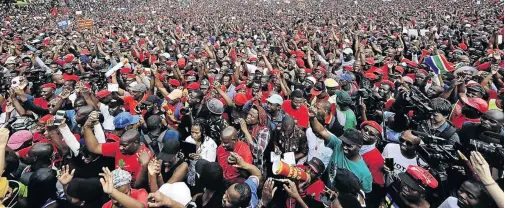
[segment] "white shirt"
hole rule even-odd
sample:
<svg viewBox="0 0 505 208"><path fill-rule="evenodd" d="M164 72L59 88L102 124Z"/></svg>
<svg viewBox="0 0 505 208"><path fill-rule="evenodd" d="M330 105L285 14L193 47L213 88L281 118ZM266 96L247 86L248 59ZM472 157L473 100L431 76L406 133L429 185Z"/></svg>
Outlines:
<svg viewBox="0 0 505 208"><path fill-rule="evenodd" d="M109 107L106 105L102 103L100 103L100 105L99 109L104 118L103 127L106 131L107 130L111 131L115 129L115 127L113 123L114 119L114 116L110 115L109 111Z"/></svg>
<svg viewBox="0 0 505 208"><path fill-rule="evenodd" d="M217 145L214 140L209 137L205 137L205 139L203 143L202 142L200 146L197 150L196 153L198 153L201 157L201 158L206 160L210 162L215 162L216 160L217 149ZM190 136L189 136L184 140L189 143L196 144L196 141Z"/></svg>
<svg viewBox="0 0 505 208"><path fill-rule="evenodd" d="M397 176L400 172L405 172L407 168L409 165L413 165L418 166L418 157L412 158L414 159L409 159L405 157L401 154L400 145L395 143L390 143L385 146L385 147L382 154L384 158L394 158L394 175ZM426 165L423 160L419 160L421 165L422 166Z"/></svg>
<svg viewBox="0 0 505 208"><path fill-rule="evenodd" d="M449 197L437 208L459 208L458 204L457 206L458 200L456 197L451 197L453 196Z"/></svg>
<svg viewBox="0 0 505 208"><path fill-rule="evenodd" d="M308 161L315 157L319 158L324 164L326 168L327 167L331 158L333 151L332 149L325 146L324 141L323 139L317 137L313 132L311 128L308 128L306 131L307 142L309 150L305 160L300 159L297 164L302 164L306 161Z"/></svg>

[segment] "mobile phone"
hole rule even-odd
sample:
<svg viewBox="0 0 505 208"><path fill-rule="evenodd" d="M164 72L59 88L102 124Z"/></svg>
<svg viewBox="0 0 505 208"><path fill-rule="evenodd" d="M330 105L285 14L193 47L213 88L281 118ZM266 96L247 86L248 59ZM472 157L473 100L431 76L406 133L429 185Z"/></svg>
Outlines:
<svg viewBox="0 0 505 208"><path fill-rule="evenodd" d="M394 158L385 158L385 163L386 167L388 167L391 171L394 170Z"/></svg>
<svg viewBox="0 0 505 208"><path fill-rule="evenodd" d="M56 126L62 125L61 124L63 120L65 115L65 111L63 110L59 110L56 112L54 124Z"/></svg>

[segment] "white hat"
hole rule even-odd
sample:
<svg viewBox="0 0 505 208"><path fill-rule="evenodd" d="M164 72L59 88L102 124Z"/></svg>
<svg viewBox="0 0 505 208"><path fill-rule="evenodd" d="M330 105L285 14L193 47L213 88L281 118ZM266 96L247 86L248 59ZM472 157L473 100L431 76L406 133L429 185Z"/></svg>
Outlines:
<svg viewBox="0 0 505 208"><path fill-rule="evenodd" d="M270 96L267 100L269 103L281 105L283 104L283 99L280 95L276 94L274 94Z"/></svg>
<svg viewBox="0 0 505 208"><path fill-rule="evenodd" d="M162 194L169 197L173 200L185 206L192 200L191 194L190 190L184 182L177 182L172 184L168 183L165 184L160 187L159 190Z"/></svg>
<svg viewBox="0 0 505 208"><path fill-rule="evenodd" d="M309 80L314 83L312 84L315 84L317 82L315 78L311 76L309 77L305 78Z"/></svg>
<svg viewBox="0 0 505 208"><path fill-rule="evenodd" d="M345 48L343 51L344 54L352 54L353 52L354 51L350 48Z"/></svg>

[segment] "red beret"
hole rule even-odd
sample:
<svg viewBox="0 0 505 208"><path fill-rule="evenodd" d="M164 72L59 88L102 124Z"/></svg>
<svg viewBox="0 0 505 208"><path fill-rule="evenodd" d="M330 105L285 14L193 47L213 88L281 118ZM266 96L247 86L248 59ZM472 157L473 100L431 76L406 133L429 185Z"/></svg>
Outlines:
<svg viewBox="0 0 505 208"><path fill-rule="evenodd" d="M480 98L469 98L467 99L463 99L463 102L467 105L473 108L478 110L479 112L483 113L487 111L488 109L488 103L484 100Z"/></svg>
<svg viewBox="0 0 505 208"><path fill-rule="evenodd" d="M308 73L306 74L311 73L312 73L312 70L309 68L305 68L305 73Z"/></svg>
<svg viewBox="0 0 505 208"><path fill-rule="evenodd" d="M47 115L46 115L40 118L41 123L42 122L46 122L52 118L53 118L53 115L49 114Z"/></svg>
<svg viewBox="0 0 505 208"><path fill-rule="evenodd" d="M246 96L247 95L245 95L241 93L237 93L234 98L235 104L239 106L241 106L245 105L245 104L248 100Z"/></svg>
<svg viewBox="0 0 505 208"><path fill-rule="evenodd" d="M315 69L319 70L324 74L326 74L326 70L322 67L318 67Z"/></svg>
<svg viewBox="0 0 505 208"><path fill-rule="evenodd" d="M136 78L136 75L132 74L126 74L126 78Z"/></svg>
<svg viewBox="0 0 505 208"><path fill-rule="evenodd" d="M178 80L174 79L170 79L169 82L169 84L177 87L181 86L181 84Z"/></svg>
<svg viewBox="0 0 505 208"><path fill-rule="evenodd" d="M131 69L127 67L125 67L121 69L120 72L122 74L127 74L131 73Z"/></svg>
<svg viewBox="0 0 505 208"><path fill-rule="evenodd" d="M66 81L71 80L73 80L77 82L79 81L79 77L75 75L72 75L64 74L62 75L64 80Z"/></svg>
<svg viewBox="0 0 505 208"><path fill-rule="evenodd" d="M352 71L353 69L353 67L348 65L347 65L343 67L345 70Z"/></svg>
<svg viewBox="0 0 505 208"><path fill-rule="evenodd" d="M375 121L365 121L360 124L360 128L362 128L366 125L368 125L376 129L380 132L381 135L383 131L381 130L383 130L381 126Z"/></svg>
<svg viewBox="0 0 505 208"><path fill-rule="evenodd" d="M390 86L393 90L395 87L394 83L389 80L385 80L380 83L383 84L390 85Z"/></svg>
<svg viewBox="0 0 505 208"><path fill-rule="evenodd" d="M394 104L395 100L396 99L389 99L385 104L385 106L386 110L390 111L393 104Z"/></svg>
<svg viewBox="0 0 505 208"><path fill-rule="evenodd" d="M196 72L194 71L188 71L187 73L186 71L186 76L195 76L196 74Z"/></svg>
<svg viewBox="0 0 505 208"><path fill-rule="evenodd" d="M295 52L297 58L302 58L306 55L305 54L303 51L299 50Z"/></svg>
<svg viewBox="0 0 505 208"><path fill-rule="evenodd" d="M404 68L400 66L396 66L394 69L402 74L403 74L405 70L404 69Z"/></svg>
<svg viewBox="0 0 505 208"><path fill-rule="evenodd" d="M57 88L56 84L52 83L48 83L41 85L41 88L52 88L56 89Z"/></svg>
<svg viewBox="0 0 505 208"><path fill-rule="evenodd" d="M366 73L364 74L365 78L373 80L376 80L378 78L377 75L376 75L373 73Z"/></svg>
<svg viewBox="0 0 505 208"><path fill-rule="evenodd" d="M89 55L92 53L88 50L85 49L81 51L81 54L84 55Z"/></svg>
<svg viewBox="0 0 505 208"><path fill-rule="evenodd" d="M463 43L459 43L458 45L459 49L460 47L461 49L466 51L468 49L467 45Z"/></svg>
<svg viewBox="0 0 505 208"><path fill-rule="evenodd" d="M99 99L103 98L111 94L111 92L109 92L109 91L105 89L106 90L102 90L98 92L97 92L95 96Z"/></svg>
<svg viewBox="0 0 505 208"><path fill-rule="evenodd" d="M251 62L257 62L258 60L258 58L254 57L250 57L248 61Z"/></svg>
<svg viewBox="0 0 505 208"><path fill-rule="evenodd" d="M366 63L371 64L369 65L374 65L375 63L374 58L372 57L367 58L365 59Z"/></svg>
<svg viewBox="0 0 505 208"><path fill-rule="evenodd" d="M195 82L192 83L187 86L188 91L189 90L195 90L199 89L200 85L199 83Z"/></svg>

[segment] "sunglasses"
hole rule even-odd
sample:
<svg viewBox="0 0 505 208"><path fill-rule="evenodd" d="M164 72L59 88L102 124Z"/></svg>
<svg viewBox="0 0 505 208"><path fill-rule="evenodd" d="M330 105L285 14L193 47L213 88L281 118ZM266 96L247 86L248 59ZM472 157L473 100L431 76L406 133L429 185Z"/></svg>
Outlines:
<svg viewBox="0 0 505 208"><path fill-rule="evenodd" d="M399 140L400 144L406 143L405 144L409 147L411 147L415 145L410 141L406 140L402 137L400 137Z"/></svg>

